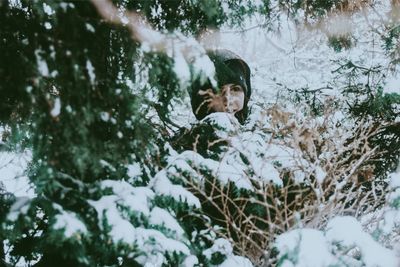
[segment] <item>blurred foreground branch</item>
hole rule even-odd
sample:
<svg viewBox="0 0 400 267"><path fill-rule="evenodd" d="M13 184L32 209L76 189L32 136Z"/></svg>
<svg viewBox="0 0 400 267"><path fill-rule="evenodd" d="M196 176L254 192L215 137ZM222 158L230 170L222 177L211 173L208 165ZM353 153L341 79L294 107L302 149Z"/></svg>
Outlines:
<svg viewBox="0 0 400 267"><path fill-rule="evenodd" d="M173 35L165 35L152 28L144 17L137 13L132 11L126 11L119 9L109 0L91 0L92 4L94 5L101 16L108 22L119 26L123 26L128 28L132 35L133 40L137 41L144 45L149 46L152 51L170 54L175 53L181 53L187 62L191 62L195 60L195 57L202 56L206 56L206 51L195 39L175 34Z"/></svg>

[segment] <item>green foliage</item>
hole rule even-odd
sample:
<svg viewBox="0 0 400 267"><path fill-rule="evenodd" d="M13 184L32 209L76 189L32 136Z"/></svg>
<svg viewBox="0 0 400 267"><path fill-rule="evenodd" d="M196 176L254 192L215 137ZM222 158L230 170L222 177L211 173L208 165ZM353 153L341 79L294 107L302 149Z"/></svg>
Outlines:
<svg viewBox="0 0 400 267"><path fill-rule="evenodd" d="M198 1L187 1L183 0L171 1L163 1L151 0L149 1L123 1L122 5L129 10L137 11L145 15L149 20L151 24L159 30L165 30L171 32L177 29L187 34L198 34L207 28L217 28L223 21L223 12L220 1L213 0L209 1L202 0Z"/></svg>
<svg viewBox="0 0 400 267"><path fill-rule="evenodd" d="M31 100L28 93L34 82L35 70L35 56L29 43L29 39L32 37L35 26L29 23L23 24L19 22L28 20L29 14L20 9L13 8L9 6L8 1L3 1L0 7L0 22L2 26L0 33L0 42L2 49L2 54L0 62L0 77L2 77L2 81L0 84L0 98L2 102L0 106L0 124L9 123L15 123L19 122L24 118L28 116L31 105Z"/></svg>
<svg viewBox="0 0 400 267"><path fill-rule="evenodd" d="M383 88L378 87L376 91L370 94L372 95L364 101L360 103L353 106L351 110L357 116L363 116L368 115L378 120L381 120L389 122L393 122L400 114L400 94L394 93L383 93Z"/></svg>
<svg viewBox="0 0 400 267"><path fill-rule="evenodd" d="M173 69L174 61L166 55L157 53L143 53L126 28L113 26L103 21L90 1L58 1L47 3L40 1L25 1L12 5L4 0L0 5L2 59L0 63L0 75L3 80L0 86L0 125L6 126L10 134L2 136L10 150L30 147L33 156L28 173L37 195L27 206L28 213L20 214L14 222L8 217L2 218L2 240L7 237L10 249L10 261L15 264L22 258L27 262L37 262L35 266L138 266L137 257L149 255L140 246L112 241L113 222L106 213L98 215L91 202L114 196L116 192L99 188L102 180L128 180L136 186L146 186L148 181L166 162L167 152L162 145L166 143L165 129L146 116L153 110L157 111L159 122L168 121L171 100L181 96L186 88L180 88L178 74ZM209 28L217 28L229 19L237 25L242 23L243 17L258 11L263 7L252 7L250 2L245 10L237 3L230 3L233 13L227 14L220 1L129 1L114 1L122 9L135 11L145 16L153 27L162 32L173 32L178 30L188 35L197 35ZM162 207L179 219L187 235L208 229L203 225L206 217L183 201L172 200L167 196L156 196L149 208ZM173 232L165 226L150 224L148 216L133 210L126 204L114 202L122 220L129 222L132 226L157 231L160 235L168 237ZM54 227L59 221L59 216L72 213L88 230L84 233L77 232L70 236L65 236L66 229ZM205 261L202 251L212 244L201 235L195 235L192 242L183 240L200 260ZM165 266L175 266L181 263L185 257L181 252L165 252ZM134 178L129 176L128 167L132 163L138 164L142 173ZM14 202L2 198L1 202L5 215ZM136 79L146 72L148 78L146 85ZM159 246L156 238L147 245ZM57 208L51 204L57 202Z"/></svg>
<svg viewBox="0 0 400 267"><path fill-rule="evenodd" d="M333 48L335 52L340 52L340 51L348 49L354 46L353 41L351 35L346 35L342 36L330 36L328 39L328 44Z"/></svg>
<svg viewBox="0 0 400 267"><path fill-rule="evenodd" d="M279 0L280 4L285 7L289 7L292 14L294 14L301 10L305 12L306 17L317 18L323 17L327 15L329 11L342 5L347 3L347 0L311 0L313 1L301 0L292 1L284 0Z"/></svg>
<svg viewBox="0 0 400 267"><path fill-rule="evenodd" d="M381 66L378 66L369 68L357 65L350 61L335 70L340 74L346 77L347 81L347 85L343 90L342 94L348 98L347 104L350 114L360 120L374 120L376 127L384 125L383 129L370 138L371 144L379 147L380 152L375 159L375 174L379 177L383 178L397 167L399 156L397 152L400 147L400 128L399 124L395 122L396 118L400 115L400 94L396 93L384 93L383 89L385 85L380 83L379 77L383 75ZM361 76L367 81L365 84L358 82Z"/></svg>
<svg viewBox="0 0 400 267"><path fill-rule="evenodd" d="M400 37L400 25L388 25L390 30L386 32L386 34L387 35L383 36L385 48L387 50L392 50L392 49L397 47L398 45L398 41ZM391 26L393 27L390 27Z"/></svg>
<svg viewBox="0 0 400 267"><path fill-rule="evenodd" d="M214 159L218 159L221 152L223 152L227 144L227 141L220 138L215 132L222 129L214 123L209 121L206 121L193 126L191 129L181 129L180 132L171 138L171 144L177 151L182 152L186 150L192 150L196 151L200 154L208 158Z"/></svg>

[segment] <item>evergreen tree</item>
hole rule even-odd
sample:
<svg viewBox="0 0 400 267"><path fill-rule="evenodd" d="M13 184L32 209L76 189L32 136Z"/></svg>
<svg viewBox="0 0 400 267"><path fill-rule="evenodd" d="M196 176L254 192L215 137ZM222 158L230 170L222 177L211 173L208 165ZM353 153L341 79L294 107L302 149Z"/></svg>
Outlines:
<svg viewBox="0 0 400 267"><path fill-rule="evenodd" d="M155 194L146 187L149 180L165 163L165 131L147 117L148 112L157 111L161 120L168 120L168 110L172 99L182 95L186 89L180 86L178 73L173 70L174 60L165 54L143 50L140 43L134 41L128 29L122 26L114 26L103 19L90 1L57 1L53 2L33 1L2 1L0 5L1 41L2 56L0 63L1 124L10 128L10 137L5 140L10 146L17 144L32 151L32 159L29 169L29 177L35 188L36 197L30 200L17 198L11 206L4 196L1 201L4 212L9 211L7 218L2 217L2 239L7 235L9 263L42 266L135 266L148 262L175 266L194 255L204 262L202 251L211 245L210 241L200 242L191 234L207 228L197 220L199 206L184 199L174 199ZM229 19L238 26L245 14L239 4L229 3L233 13L228 15L218 1L143 1L114 2L121 12L132 10L144 15L156 30L168 34L178 31L191 36L196 35L210 27L216 28ZM143 72L148 74L148 84L142 84L138 78ZM181 219L180 227L175 219Z"/></svg>

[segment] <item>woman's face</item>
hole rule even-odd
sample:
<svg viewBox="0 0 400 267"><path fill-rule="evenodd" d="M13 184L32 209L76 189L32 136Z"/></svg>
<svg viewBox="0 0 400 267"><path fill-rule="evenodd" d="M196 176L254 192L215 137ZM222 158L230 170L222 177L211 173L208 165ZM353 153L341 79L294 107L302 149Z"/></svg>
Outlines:
<svg viewBox="0 0 400 267"><path fill-rule="evenodd" d="M198 92L199 96L203 98L204 100L195 112L199 112L199 111L202 106L206 106L209 113L216 112L225 112L233 114L243 109L244 106L245 96L242 86L234 84L227 84L222 86L221 90L218 94L214 93L212 89L202 90Z"/></svg>
<svg viewBox="0 0 400 267"><path fill-rule="evenodd" d="M222 93L220 93L224 100L225 112L231 113L234 114L239 111L243 109L244 105L245 96L243 88L239 85L233 84L227 84L222 87L221 92Z"/></svg>

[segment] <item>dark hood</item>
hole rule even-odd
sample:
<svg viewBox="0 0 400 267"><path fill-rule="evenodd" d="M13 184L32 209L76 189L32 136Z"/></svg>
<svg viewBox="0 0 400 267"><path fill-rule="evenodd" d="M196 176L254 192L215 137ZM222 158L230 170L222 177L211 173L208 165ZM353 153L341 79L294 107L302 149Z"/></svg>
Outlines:
<svg viewBox="0 0 400 267"><path fill-rule="evenodd" d="M240 57L234 53L228 50L224 49L218 49L216 50L208 51L207 53L210 58L213 62L215 66L216 72L216 78L218 83L218 87L221 88L221 86L230 83L239 84L244 88L246 97L249 99L251 95L250 73L250 69L247 63Z"/></svg>

